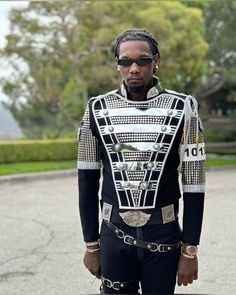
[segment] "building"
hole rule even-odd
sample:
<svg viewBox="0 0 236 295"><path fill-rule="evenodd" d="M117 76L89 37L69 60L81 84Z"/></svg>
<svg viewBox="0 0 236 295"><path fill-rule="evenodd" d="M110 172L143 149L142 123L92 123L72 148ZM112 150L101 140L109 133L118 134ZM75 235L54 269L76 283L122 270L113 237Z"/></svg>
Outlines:
<svg viewBox="0 0 236 295"><path fill-rule="evenodd" d="M11 113L8 109L4 107L4 106L0 101L0 140L11 140L15 139L20 138L24 135L23 134L19 126L19 125Z"/></svg>

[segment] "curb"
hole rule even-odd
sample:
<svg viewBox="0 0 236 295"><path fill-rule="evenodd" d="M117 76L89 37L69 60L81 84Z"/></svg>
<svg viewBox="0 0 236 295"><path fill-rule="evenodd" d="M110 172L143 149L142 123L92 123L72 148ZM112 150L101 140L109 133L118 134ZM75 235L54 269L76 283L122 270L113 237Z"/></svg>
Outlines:
<svg viewBox="0 0 236 295"><path fill-rule="evenodd" d="M37 180L50 179L62 178L74 176L77 176L77 169L63 169L61 170L54 170L38 172L24 173L7 175L3 176L0 176L0 184L7 183L11 183L24 182ZM219 171L236 170L236 165L226 165L224 166L209 167L205 170L210 171Z"/></svg>
<svg viewBox="0 0 236 295"><path fill-rule="evenodd" d="M232 170L236 170L236 165L234 164L230 165L218 166L211 167L207 167L206 170L207 171L223 171Z"/></svg>
<svg viewBox="0 0 236 295"><path fill-rule="evenodd" d="M0 176L0 184L7 183L5 182L10 183L25 182L34 180L51 179L69 177L78 175L77 174L77 169L65 169L61 170L54 170L38 172L26 173L14 174L10 175Z"/></svg>

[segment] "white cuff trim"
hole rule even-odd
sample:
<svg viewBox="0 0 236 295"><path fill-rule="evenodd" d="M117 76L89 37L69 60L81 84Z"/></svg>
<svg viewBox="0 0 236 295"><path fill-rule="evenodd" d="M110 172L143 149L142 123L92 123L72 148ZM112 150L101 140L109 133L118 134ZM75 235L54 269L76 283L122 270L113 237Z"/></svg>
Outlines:
<svg viewBox="0 0 236 295"><path fill-rule="evenodd" d="M90 162L82 161L78 161L77 163L77 167L78 169L87 170L89 169L94 170L99 170L101 167L101 163L99 162Z"/></svg>
<svg viewBox="0 0 236 295"><path fill-rule="evenodd" d="M203 184L201 185L183 185L183 192L189 193L188 192L192 193L192 192L196 193L200 192L198 193L204 193L205 191L205 185Z"/></svg>

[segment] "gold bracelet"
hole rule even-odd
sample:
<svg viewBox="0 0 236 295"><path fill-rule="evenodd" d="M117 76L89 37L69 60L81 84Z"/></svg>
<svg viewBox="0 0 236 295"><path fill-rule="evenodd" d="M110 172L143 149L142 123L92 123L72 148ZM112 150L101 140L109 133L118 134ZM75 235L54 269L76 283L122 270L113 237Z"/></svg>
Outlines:
<svg viewBox="0 0 236 295"><path fill-rule="evenodd" d="M90 249L86 248L86 251L89 253L93 253L100 250L100 247L95 249Z"/></svg>
<svg viewBox="0 0 236 295"><path fill-rule="evenodd" d="M86 242L86 246L92 246L99 245L100 244L99 239L98 241L88 242Z"/></svg>

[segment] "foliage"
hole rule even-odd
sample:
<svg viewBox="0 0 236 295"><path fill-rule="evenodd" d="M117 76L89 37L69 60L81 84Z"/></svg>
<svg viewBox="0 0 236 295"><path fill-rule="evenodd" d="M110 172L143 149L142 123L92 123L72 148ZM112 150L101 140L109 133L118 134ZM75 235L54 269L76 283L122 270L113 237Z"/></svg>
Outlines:
<svg viewBox="0 0 236 295"><path fill-rule="evenodd" d="M112 90L119 85L120 78L116 72L113 55L111 50L115 38L124 30L131 27L147 27L159 40L162 59L160 71L160 75L164 87L182 91L192 92L205 70L204 55L207 49L207 45L203 38L203 23L201 9L189 7L178 1L86 1L67 0L69 1L32 1L26 9L13 9L10 16L11 26L11 32L7 37L7 46L1 51L1 56L12 70L10 77L2 78L3 89L10 98L9 106L20 123L23 130L28 137L35 138L40 137L53 138L62 136L76 129L81 118L86 103L89 97Z"/></svg>
<svg viewBox="0 0 236 295"><path fill-rule="evenodd" d="M217 130L217 132L215 131L204 131L204 137L206 142L230 142L235 141L236 143L236 131L232 130L222 130L224 131Z"/></svg>
<svg viewBox="0 0 236 295"><path fill-rule="evenodd" d="M8 141L4 141L0 142L0 163L17 162L39 161L64 160L69 160L76 159L77 153L77 142L73 139L59 139L55 140L24 140Z"/></svg>
<svg viewBox="0 0 236 295"><path fill-rule="evenodd" d="M202 9L206 8L209 4L210 3L208 2L212 0L179 0L182 2L180 3L183 3L188 6L193 7L201 8Z"/></svg>
<svg viewBox="0 0 236 295"><path fill-rule="evenodd" d="M208 63L207 73L203 81L203 85L198 92L198 98L202 101L203 107L208 113L216 101L217 102L222 101L229 103L235 99L235 95L232 95L232 91L236 91L236 55L235 48L236 44L235 37L235 24L236 2L232 0L227 0L223 1L208 1L208 6L204 9L205 27L205 36L206 40L209 44L209 49L206 56Z"/></svg>
<svg viewBox="0 0 236 295"><path fill-rule="evenodd" d="M202 12L200 9L184 6L181 2L169 1L161 1L157 3L151 1L149 7L139 12L138 16L146 25L158 38L160 42L160 49L162 60L160 73L161 81L164 80L164 87L173 89L189 93L197 86L205 70L205 65L203 59L208 47L202 36L203 32L202 16Z"/></svg>

